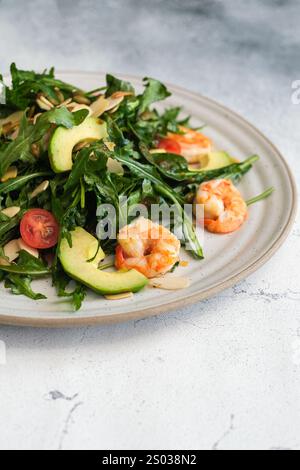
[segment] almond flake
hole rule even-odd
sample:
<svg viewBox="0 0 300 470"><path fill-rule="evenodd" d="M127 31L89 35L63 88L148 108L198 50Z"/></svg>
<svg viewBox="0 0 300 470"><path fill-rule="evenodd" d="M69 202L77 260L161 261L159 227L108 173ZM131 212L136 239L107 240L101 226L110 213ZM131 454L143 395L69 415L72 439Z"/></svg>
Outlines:
<svg viewBox="0 0 300 470"><path fill-rule="evenodd" d="M16 206L12 206L5 209L1 210L1 213L7 216L8 217L12 218L14 217L20 212L21 208Z"/></svg>
<svg viewBox="0 0 300 470"><path fill-rule="evenodd" d="M104 143L108 150L113 151L114 151L116 144L113 142L109 142L108 141L104 142Z"/></svg>
<svg viewBox="0 0 300 470"><path fill-rule="evenodd" d="M124 99L124 98L125 97L121 96L116 98L111 97L107 98L108 103L109 102L108 106L106 110L107 111L112 110L110 111L115 112L118 107L120 104Z"/></svg>
<svg viewBox="0 0 300 470"><path fill-rule="evenodd" d="M6 172L1 179L2 184L3 183L11 179L13 179L17 177L18 173L18 171L16 167L15 166L11 166Z"/></svg>
<svg viewBox="0 0 300 470"><path fill-rule="evenodd" d="M29 199L32 199L36 197L40 194L48 189L49 185L50 184L48 180L46 180L41 183L41 184L37 186L33 192L29 195Z"/></svg>
<svg viewBox="0 0 300 470"><path fill-rule="evenodd" d="M35 143L31 145L31 153L32 153L34 157L38 158L40 155L40 148L39 144Z"/></svg>
<svg viewBox="0 0 300 470"><path fill-rule="evenodd" d="M110 295L104 295L104 297L108 300L120 300L128 298L132 298L133 297L133 293L132 292L129 292L125 293Z"/></svg>
<svg viewBox="0 0 300 470"><path fill-rule="evenodd" d="M36 100L36 102L40 108L46 111L47 111L51 110L54 106L44 95L40 94L39 94Z"/></svg>
<svg viewBox="0 0 300 470"><path fill-rule="evenodd" d="M112 158L108 158L107 165L107 170L111 173L122 175L124 175L124 169L121 163L116 160Z"/></svg>
<svg viewBox="0 0 300 470"><path fill-rule="evenodd" d="M37 113L33 118L33 124L35 125L37 120L42 114L43 113Z"/></svg>
<svg viewBox="0 0 300 470"><path fill-rule="evenodd" d="M14 113L5 118L1 119L0 120L0 127L2 127L6 125L7 124L18 125L23 115L23 111L18 111Z"/></svg>
<svg viewBox="0 0 300 470"><path fill-rule="evenodd" d="M128 96L132 96L135 94L132 92L128 92L120 91L116 91L118 92L114 92L111 96L111 98L115 99L116 98L124 97Z"/></svg>
<svg viewBox="0 0 300 470"><path fill-rule="evenodd" d="M75 95L73 98L74 101L80 104L90 105L91 103L91 101L89 99L82 95Z"/></svg>
<svg viewBox="0 0 300 470"><path fill-rule="evenodd" d="M89 114L87 115L90 116L92 115L92 110L88 105L84 104L71 103L68 107L69 108L71 108L71 112L73 113L84 109L87 110L88 110ZM71 106L72 104L72 108Z"/></svg>
<svg viewBox="0 0 300 470"><path fill-rule="evenodd" d="M60 103L57 107L59 108L64 106L68 106L71 102L72 104L72 98L69 98Z"/></svg>
<svg viewBox="0 0 300 470"><path fill-rule="evenodd" d="M188 263L190 262L184 260L180 261L179 265L182 267L186 267L190 264Z"/></svg>
<svg viewBox="0 0 300 470"><path fill-rule="evenodd" d="M39 258L39 253L37 249L30 247L20 238L18 241L19 249L19 251L25 251L31 255L36 258Z"/></svg>
<svg viewBox="0 0 300 470"><path fill-rule="evenodd" d="M8 262L12 262L18 258L20 249L18 240L12 240L6 244L3 249L5 257L10 261Z"/></svg>
<svg viewBox="0 0 300 470"><path fill-rule="evenodd" d="M88 141L83 141L79 143L74 147L73 151L76 152L77 152L86 147L90 146L90 142Z"/></svg>
<svg viewBox="0 0 300 470"><path fill-rule="evenodd" d="M55 87L55 91L57 96L60 103L63 103L65 99L63 94L59 88L57 87Z"/></svg>
<svg viewBox="0 0 300 470"><path fill-rule="evenodd" d="M109 101L103 96L105 95L102 95L90 105L90 107L92 111L92 115L95 117L99 117L106 111L109 104Z"/></svg>
<svg viewBox="0 0 300 470"><path fill-rule="evenodd" d="M182 277L174 277L170 275L166 275L165 277L151 279L149 284L153 286L152 287L158 288L166 290L178 290L186 288L190 286L190 281L188 278Z"/></svg>
<svg viewBox="0 0 300 470"><path fill-rule="evenodd" d="M164 149L151 149L148 151L152 154L164 154L168 152Z"/></svg>

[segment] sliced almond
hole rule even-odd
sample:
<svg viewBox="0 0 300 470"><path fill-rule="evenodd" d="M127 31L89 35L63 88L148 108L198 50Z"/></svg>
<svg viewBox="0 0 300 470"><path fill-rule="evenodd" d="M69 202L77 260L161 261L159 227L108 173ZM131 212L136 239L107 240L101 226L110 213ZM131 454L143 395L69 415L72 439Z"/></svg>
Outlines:
<svg viewBox="0 0 300 470"><path fill-rule="evenodd" d="M36 124L37 120L42 114L43 113L37 113L33 118L32 120L34 125Z"/></svg>
<svg viewBox="0 0 300 470"><path fill-rule="evenodd" d="M31 145L31 153L32 153L34 157L38 158L40 155L40 146L36 143L35 143Z"/></svg>
<svg viewBox="0 0 300 470"><path fill-rule="evenodd" d="M18 111L14 113L5 118L1 119L0 120L0 127L10 123L11 124L18 124L20 121L23 115L23 111Z"/></svg>
<svg viewBox="0 0 300 470"><path fill-rule="evenodd" d="M2 181L3 183L9 180L17 177L18 173L18 171L16 167L15 166L11 166L3 176L1 179L1 183Z"/></svg>
<svg viewBox="0 0 300 470"><path fill-rule="evenodd" d="M114 159L110 158L108 158L107 165L107 170L111 173L122 175L124 175L124 169L121 163Z"/></svg>
<svg viewBox="0 0 300 470"><path fill-rule="evenodd" d="M59 88L57 87L54 88L59 101L59 103L63 103L65 99L63 94Z"/></svg>
<svg viewBox="0 0 300 470"><path fill-rule="evenodd" d="M188 263L190 262L184 260L180 261L179 265L182 267L186 267L190 264Z"/></svg>
<svg viewBox="0 0 300 470"><path fill-rule="evenodd" d="M165 149L151 149L148 151L152 154L163 154L167 153Z"/></svg>
<svg viewBox="0 0 300 470"><path fill-rule="evenodd" d="M8 258L9 262L12 262L18 258L20 249L18 240L12 240L6 244L3 249L6 258Z"/></svg>
<svg viewBox="0 0 300 470"><path fill-rule="evenodd" d="M108 114L113 114L118 110L119 106L118 104L117 106L116 106L108 111L110 113Z"/></svg>
<svg viewBox="0 0 300 470"><path fill-rule="evenodd" d="M128 298L132 298L133 297L133 293L132 292L129 292L125 293L110 295L105 295L104 297L108 300L119 300Z"/></svg>
<svg viewBox="0 0 300 470"><path fill-rule="evenodd" d="M68 106L73 101L72 98L69 98L65 100L57 106L59 108L64 106Z"/></svg>
<svg viewBox="0 0 300 470"><path fill-rule="evenodd" d="M108 102L108 106L106 110L109 111L109 110L113 110L115 111L124 99L124 96L114 97L113 98L113 94L111 97L107 98Z"/></svg>
<svg viewBox="0 0 300 470"><path fill-rule="evenodd" d="M23 250L24 251L28 252L28 253L36 258L39 258L39 254L38 250L34 249L35 248L30 247L20 238L18 241L19 251Z"/></svg>
<svg viewBox="0 0 300 470"><path fill-rule="evenodd" d="M72 105L71 112L73 113L83 109L88 110L89 114L87 115L90 116L92 115L92 110L88 105L84 104L71 103Z"/></svg>
<svg viewBox="0 0 300 470"><path fill-rule="evenodd" d="M38 97L40 101L44 103L46 106L50 106L50 108L53 108L54 106L52 102L47 98L43 95L41 93ZM57 102L56 104L58 104Z"/></svg>
<svg viewBox="0 0 300 470"><path fill-rule="evenodd" d="M9 137L10 137L10 140L14 140L18 137L19 133L19 127L17 127Z"/></svg>
<svg viewBox="0 0 300 470"><path fill-rule="evenodd" d="M90 141L83 141L79 143L74 147L73 151L76 152L77 152L82 149L88 146L90 146Z"/></svg>
<svg viewBox="0 0 300 470"><path fill-rule="evenodd" d="M10 265L9 261L4 258L1 258L0 256L0 266L8 266Z"/></svg>
<svg viewBox="0 0 300 470"><path fill-rule="evenodd" d="M33 107L32 105L27 113L27 115L29 119L33 117L35 114L36 107L34 104Z"/></svg>
<svg viewBox="0 0 300 470"><path fill-rule="evenodd" d="M2 210L1 213L7 216L8 217L12 218L14 217L20 212L21 208L16 206L12 206Z"/></svg>
<svg viewBox="0 0 300 470"><path fill-rule="evenodd" d="M15 129L19 127L18 126L17 124L8 123L8 124L3 125L1 129L1 133L4 135L8 136L12 134Z"/></svg>
<svg viewBox="0 0 300 470"><path fill-rule="evenodd" d="M132 92L116 91L118 92L114 92L111 96L111 98L117 98L129 96L133 96L135 94Z"/></svg>
<svg viewBox="0 0 300 470"><path fill-rule="evenodd" d="M114 151L116 144L113 142L109 142L108 141L104 142L104 143L108 150L113 151Z"/></svg>
<svg viewBox="0 0 300 470"><path fill-rule="evenodd" d="M95 117L99 117L106 111L109 104L109 101L102 95L90 105L90 107L92 111L92 115Z"/></svg>
<svg viewBox="0 0 300 470"><path fill-rule="evenodd" d="M48 98L44 98L49 102L55 107L60 104L60 101L57 99L50 97L46 97Z"/></svg>
<svg viewBox="0 0 300 470"><path fill-rule="evenodd" d="M90 105L91 103L91 101L86 97L82 95L74 95L73 100L78 103L81 104Z"/></svg>
<svg viewBox="0 0 300 470"><path fill-rule="evenodd" d="M29 195L29 199L32 199L36 197L40 194L48 189L49 185L50 184L48 180L46 180L41 183L41 184L37 186L33 192Z"/></svg>
<svg viewBox="0 0 300 470"><path fill-rule="evenodd" d="M152 287L158 288L166 290L178 290L186 288L190 286L190 281L188 278L182 277L176 277L169 275L159 278L155 278L150 280L150 285L152 285Z"/></svg>
<svg viewBox="0 0 300 470"><path fill-rule="evenodd" d="M37 98L36 101L37 105L38 103L39 108L45 111L48 111L52 109L53 107L52 103L49 102L45 103L41 98Z"/></svg>

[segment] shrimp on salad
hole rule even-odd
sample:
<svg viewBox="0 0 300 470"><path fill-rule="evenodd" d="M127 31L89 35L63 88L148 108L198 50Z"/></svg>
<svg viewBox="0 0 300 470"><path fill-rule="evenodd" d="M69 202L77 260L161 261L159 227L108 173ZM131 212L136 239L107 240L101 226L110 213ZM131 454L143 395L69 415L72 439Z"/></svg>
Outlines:
<svg viewBox="0 0 300 470"><path fill-rule="evenodd" d="M180 133L168 133L166 137L161 139L158 144L158 148L166 150L168 152L175 153L181 155L191 164L195 163L199 163L199 159L204 155L206 155L211 152L212 148L212 143L210 139L201 133L199 132L183 126L179 126Z"/></svg>
<svg viewBox="0 0 300 470"><path fill-rule="evenodd" d="M176 236L163 226L141 217L129 225L122 228L119 233L118 238L118 245L116 249L116 257L115 264L117 269L135 269L149 278L153 278L166 273L171 270L175 263L179 261L180 243Z"/></svg>
<svg viewBox="0 0 300 470"><path fill-rule="evenodd" d="M233 184L230 180L220 179L222 180L214 180L202 183L199 187L195 199L195 203L200 204L204 206L204 225L208 231L215 233L222 234L233 232L239 229L248 217L248 210L247 205L238 189Z"/></svg>

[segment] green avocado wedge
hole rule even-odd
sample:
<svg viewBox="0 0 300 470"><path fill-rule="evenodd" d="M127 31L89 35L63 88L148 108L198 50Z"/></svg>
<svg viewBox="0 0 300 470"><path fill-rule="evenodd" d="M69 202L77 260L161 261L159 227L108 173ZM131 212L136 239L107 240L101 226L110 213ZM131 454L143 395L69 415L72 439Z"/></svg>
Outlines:
<svg viewBox="0 0 300 470"><path fill-rule="evenodd" d="M71 170L73 165L72 154L74 147L81 142L85 141L89 142L98 141L108 136L106 123L95 117L87 117L81 124L70 129L60 126L54 131L49 144L49 156L51 167L55 173L63 173Z"/></svg>
<svg viewBox="0 0 300 470"><path fill-rule="evenodd" d="M99 264L105 257L103 250L99 246L98 240L82 228L78 227L71 233L72 243L72 247L69 246L67 239L62 240L60 246L60 253L59 257L64 270L72 278L80 282L98 293L103 295L108 294L117 294L127 292L137 292L147 285L148 279L136 270L132 270L125 272L105 272L98 269Z"/></svg>
<svg viewBox="0 0 300 470"><path fill-rule="evenodd" d="M206 155L201 158L201 168L199 168L199 171L205 171L217 169L225 167L237 162L227 153L222 151L214 151Z"/></svg>

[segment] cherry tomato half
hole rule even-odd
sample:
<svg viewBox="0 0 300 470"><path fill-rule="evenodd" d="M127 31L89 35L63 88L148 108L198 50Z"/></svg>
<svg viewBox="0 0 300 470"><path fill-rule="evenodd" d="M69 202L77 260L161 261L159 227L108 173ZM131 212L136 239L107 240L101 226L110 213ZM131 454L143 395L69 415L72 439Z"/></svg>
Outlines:
<svg viewBox="0 0 300 470"><path fill-rule="evenodd" d="M45 249L50 248L56 245L58 241L59 231L59 226L53 214L43 209L31 209L26 212L21 221L20 228L21 236L24 242L31 247L37 249Z"/></svg>
<svg viewBox="0 0 300 470"><path fill-rule="evenodd" d="M181 148L179 143L174 140L170 138L163 138L159 141L158 146L159 147L157 148L166 150L168 153L172 153L180 155L181 153Z"/></svg>

